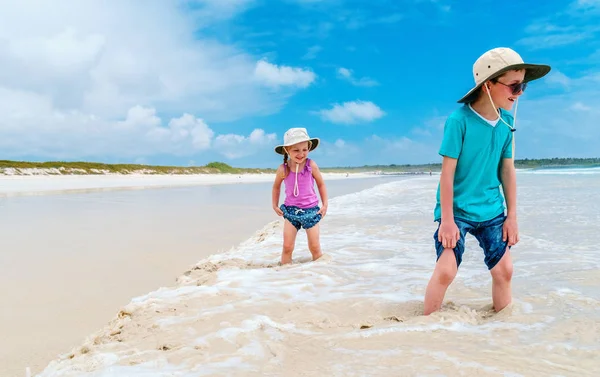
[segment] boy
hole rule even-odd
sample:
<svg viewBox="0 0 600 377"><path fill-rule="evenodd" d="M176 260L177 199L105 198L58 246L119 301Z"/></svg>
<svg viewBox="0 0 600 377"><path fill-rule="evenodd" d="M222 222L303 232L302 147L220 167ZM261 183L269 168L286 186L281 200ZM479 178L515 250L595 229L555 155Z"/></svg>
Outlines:
<svg viewBox="0 0 600 377"><path fill-rule="evenodd" d="M443 157L440 181L438 188L434 218L439 224L434 236L437 260L435 269L427 287L424 303L424 315L440 310L447 288L455 277L462 260L466 232L475 236L484 252L484 261L492 277L492 297L495 312L504 309L511 301L511 281L513 268L509 249L519 241L516 211L516 174L514 165L513 116L508 112L525 89L528 82L543 77L551 70L547 65L526 64L516 52L508 48L495 48L484 53L473 65L475 87L457 102L465 104L449 116L445 124L443 138L439 153ZM500 192L501 184L507 204L507 211L505 216L504 200Z"/></svg>

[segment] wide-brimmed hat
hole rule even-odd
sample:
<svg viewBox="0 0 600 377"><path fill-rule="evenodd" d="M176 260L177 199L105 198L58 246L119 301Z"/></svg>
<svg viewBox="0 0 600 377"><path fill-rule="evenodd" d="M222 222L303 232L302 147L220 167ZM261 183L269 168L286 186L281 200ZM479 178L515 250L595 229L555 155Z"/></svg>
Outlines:
<svg viewBox="0 0 600 377"><path fill-rule="evenodd" d="M320 138L310 138L306 129L307 128L290 128L284 135L284 143L275 147L275 152L279 154L284 155L285 154L284 147L291 146L301 142L309 141L311 142L310 151L316 149L320 142Z"/></svg>
<svg viewBox="0 0 600 377"><path fill-rule="evenodd" d="M469 103L476 99L477 92L483 83L489 80L500 76L508 71L526 69L524 82L532 81L540 78L546 75L552 68L547 65L525 63L519 54L510 48L495 48L486 52L477 59L473 66L473 74L475 86L457 102L462 103Z"/></svg>

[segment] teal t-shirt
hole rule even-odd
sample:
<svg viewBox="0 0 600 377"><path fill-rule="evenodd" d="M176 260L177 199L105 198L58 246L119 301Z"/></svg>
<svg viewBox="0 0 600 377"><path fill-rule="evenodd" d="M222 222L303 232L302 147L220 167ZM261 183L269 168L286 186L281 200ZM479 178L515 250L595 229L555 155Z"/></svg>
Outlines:
<svg viewBox="0 0 600 377"><path fill-rule="evenodd" d="M490 125L471 109L468 104L458 109L449 116L445 124L443 139L439 151L440 155L458 159L454 179L454 216L460 218L477 222L489 220L504 212L504 198L500 191L502 158L512 158L512 133L510 128L500 120L495 126ZM441 219L440 188L438 184L434 214L435 221ZM511 114L501 108L501 116L508 124L513 125L513 118Z"/></svg>

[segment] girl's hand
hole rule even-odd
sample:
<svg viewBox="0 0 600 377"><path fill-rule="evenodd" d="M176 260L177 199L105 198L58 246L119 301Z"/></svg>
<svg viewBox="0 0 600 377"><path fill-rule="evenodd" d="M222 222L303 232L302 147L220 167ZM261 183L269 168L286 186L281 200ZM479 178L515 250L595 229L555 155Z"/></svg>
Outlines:
<svg viewBox="0 0 600 377"><path fill-rule="evenodd" d="M273 206L274 211L275 211L278 216L283 216L283 212L282 211L279 207L275 206Z"/></svg>
<svg viewBox="0 0 600 377"><path fill-rule="evenodd" d="M319 214L324 218L327 212L328 205L327 207L327 205L323 205L319 211L316 213Z"/></svg>
<svg viewBox="0 0 600 377"><path fill-rule="evenodd" d="M508 241L508 246L513 246L519 242L518 227L517 223L516 218L511 217L507 217L503 225L503 241Z"/></svg>
<svg viewBox="0 0 600 377"><path fill-rule="evenodd" d="M447 222L442 221L438 233L438 239L442 244L445 249L451 248L455 248L457 243L460 238L460 232L455 222L453 221L445 221Z"/></svg>

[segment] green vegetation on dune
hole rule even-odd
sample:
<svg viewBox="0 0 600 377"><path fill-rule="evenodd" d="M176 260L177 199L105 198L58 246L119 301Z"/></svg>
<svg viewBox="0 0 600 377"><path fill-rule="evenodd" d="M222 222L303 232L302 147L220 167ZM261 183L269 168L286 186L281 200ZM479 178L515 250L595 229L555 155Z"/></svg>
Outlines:
<svg viewBox="0 0 600 377"><path fill-rule="evenodd" d="M46 169L45 174L65 175L122 174L142 173L147 174L231 174L254 173L274 173L276 168L237 168L222 162L211 162L204 166L194 166L190 167L132 164L108 164L92 162L69 162L61 161L35 162L0 160L0 174L6 174L11 171L6 169L15 169L14 174L21 174L20 169ZM339 167L321 167L322 172L352 173L365 172L398 173L418 173L439 172L441 168L441 163L434 164L374 165ZM600 158L553 158L551 159L518 159L514 162L517 168L528 169L566 167L600 167Z"/></svg>
<svg viewBox="0 0 600 377"><path fill-rule="evenodd" d="M204 166L194 166L190 167L174 166L149 165L135 164L108 164L92 162L67 162L63 161L35 162L18 161L0 160L0 174L5 173L5 169L54 169L56 170L47 174L80 174L84 175L101 174L130 174L134 173L155 174L208 174L231 173L235 174L248 173L265 173L274 172L274 169L236 168L221 162L212 162Z"/></svg>
<svg viewBox="0 0 600 377"><path fill-rule="evenodd" d="M568 167L600 167L600 158L553 158L549 159L518 159L514 162L517 168L545 168Z"/></svg>
<svg viewBox="0 0 600 377"><path fill-rule="evenodd" d="M572 167L600 167L600 158L553 158L549 159L515 159L515 165L517 169L536 169L549 168ZM344 172L353 172L380 171L383 173L418 173L439 172L441 169L441 163L423 164L412 165L408 164L402 165L367 165L359 167L348 167L322 168L321 171Z"/></svg>

